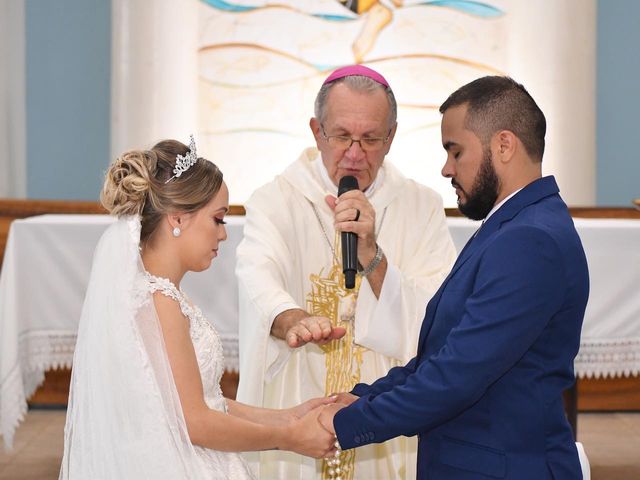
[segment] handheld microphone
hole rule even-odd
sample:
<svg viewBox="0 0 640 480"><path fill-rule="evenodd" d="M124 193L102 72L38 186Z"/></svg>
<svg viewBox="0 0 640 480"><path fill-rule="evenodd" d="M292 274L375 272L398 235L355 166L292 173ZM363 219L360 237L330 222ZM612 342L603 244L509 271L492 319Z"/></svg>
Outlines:
<svg viewBox="0 0 640 480"><path fill-rule="evenodd" d="M345 287L352 290L355 286L355 281L358 263L357 254L357 235L352 232L341 232L342 257L343 265L343 272L345 279ZM358 182L355 176L345 176L340 179L338 191L338 197L347 191L359 189Z"/></svg>

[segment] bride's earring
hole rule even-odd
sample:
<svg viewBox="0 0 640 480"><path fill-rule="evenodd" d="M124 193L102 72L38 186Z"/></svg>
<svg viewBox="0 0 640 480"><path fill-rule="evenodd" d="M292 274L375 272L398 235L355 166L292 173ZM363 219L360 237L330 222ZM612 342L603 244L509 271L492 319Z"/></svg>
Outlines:
<svg viewBox="0 0 640 480"><path fill-rule="evenodd" d="M181 234L181 229L179 227L175 227L172 232L174 237L179 237Z"/></svg>

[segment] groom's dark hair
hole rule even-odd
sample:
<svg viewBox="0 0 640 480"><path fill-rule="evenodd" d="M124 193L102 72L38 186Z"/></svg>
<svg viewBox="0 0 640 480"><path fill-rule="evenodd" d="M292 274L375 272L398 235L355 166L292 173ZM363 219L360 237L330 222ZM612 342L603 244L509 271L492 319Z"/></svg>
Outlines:
<svg viewBox="0 0 640 480"><path fill-rule="evenodd" d="M449 96L439 109L440 113L444 114L449 108L466 105L468 110L465 121L465 127L475 133L484 145L488 144L492 136L497 132L503 130L511 131L520 139L529 155L533 160L541 162L544 153L546 128L546 120L543 113L534 100L524 87L509 77L501 76L486 76L475 80L461 87Z"/></svg>

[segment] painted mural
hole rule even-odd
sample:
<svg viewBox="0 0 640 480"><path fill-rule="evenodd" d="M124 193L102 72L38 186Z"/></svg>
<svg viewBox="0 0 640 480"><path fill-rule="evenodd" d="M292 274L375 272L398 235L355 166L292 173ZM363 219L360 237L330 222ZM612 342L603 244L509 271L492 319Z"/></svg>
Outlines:
<svg viewBox="0 0 640 480"><path fill-rule="evenodd" d="M232 185L231 203L243 203L254 189L271 179L293 161L303 149L314 144L307 122L313 114L314 97L323 80L331 70L343 65L361 63L380 71L390 82L398 101L398 132L388 158L408 175L441 191L448 206L453 204L449 184L440 178L439 172L444 156L439 137L440 116L437 108L455 88L478 76L505 72L507 57L504 21L508 10L503 4L460 0L407 1L343 0L281 0L261 2L257 0L202 0L199 5L199 136L212 160L219 164Z"/></svg>

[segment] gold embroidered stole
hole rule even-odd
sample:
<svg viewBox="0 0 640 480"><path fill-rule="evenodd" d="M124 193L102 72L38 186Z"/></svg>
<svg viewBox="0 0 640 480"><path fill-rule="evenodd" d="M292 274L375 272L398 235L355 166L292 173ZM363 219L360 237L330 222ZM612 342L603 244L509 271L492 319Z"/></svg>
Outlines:
<svg viewBox="0 0 640 480"><path fill-rule="evenodd" d="M361 276L356 276L356 284L354 289L345 289L342 265L337 261L341 257L339 232L336 231L334 263L325 277L323 273L310 275L311 291L307 296L307 311L314 316L323 316L330 319L333 326L344 327L347 333L340 339L321 346L325 354L326 377L325 395L342 392L349 392L360 380L360 370L364 348L355 344L354 339L355 309L357 297L361 282ZM339 477L343 480L352 480L354 475L355 455L355 449L343 451L340 457L340 467L331 467L323 460L322 480L329 480Z"/></svg>

